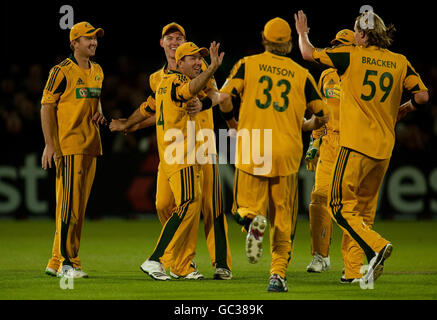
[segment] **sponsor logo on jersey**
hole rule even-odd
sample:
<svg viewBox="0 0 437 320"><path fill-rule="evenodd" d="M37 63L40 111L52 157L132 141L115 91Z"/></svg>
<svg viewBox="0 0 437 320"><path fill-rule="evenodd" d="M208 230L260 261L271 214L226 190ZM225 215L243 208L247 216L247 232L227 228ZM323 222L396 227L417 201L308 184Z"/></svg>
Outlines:
<svg viewBox="0 0 437 320"><path fill-rule="evenodd" d="M83 80L80 78L79 78L76 84L77 86L82 85L84 85L85 84Z"/></svg>
<svg viewBox="0 0 437 320"><path fill-rule="evenodd" d="M76 97L77 99L90 98L100 98L101 88L90 88L86 87L84 88L76 88Z"/></svg>

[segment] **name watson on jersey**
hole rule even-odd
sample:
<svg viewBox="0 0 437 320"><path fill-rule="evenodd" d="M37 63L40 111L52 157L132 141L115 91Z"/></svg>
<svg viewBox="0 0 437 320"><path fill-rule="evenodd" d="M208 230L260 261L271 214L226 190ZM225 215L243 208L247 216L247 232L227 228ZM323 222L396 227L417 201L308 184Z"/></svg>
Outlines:
<svg viewBox="0 0 437 320"><path fill-rule="evenodd" d="M263 64L259 64L259 67L260 71L268 72L273 74L280 75L287 77L294 77L294 71L274 66L267 65Z"/></svg>

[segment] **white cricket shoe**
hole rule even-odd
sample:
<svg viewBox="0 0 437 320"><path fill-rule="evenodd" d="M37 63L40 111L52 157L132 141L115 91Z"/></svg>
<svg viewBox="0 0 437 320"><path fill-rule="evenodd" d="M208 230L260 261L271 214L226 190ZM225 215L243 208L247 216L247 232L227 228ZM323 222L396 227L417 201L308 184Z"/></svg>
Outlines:
<svg viewBox="0 0 437 320"><path fill-rule="evenodd" d="M46 274L53 277L58 277L59 275L57 271L51 268L47 267L45 270L45 274Z"/></svg>
<svg viewBox="0 0 437 320"><path fill-rule="evenodd" d="M393 245L389 242L379 253L375 253L375 256L370 260L369 264L369 268L367 273L363 278L364 282L368 282L371 280L375 281L382 275L384 267L384 264L385 260L389 258L391 254L393 249Z"/></svg>
<svg viewBox="0 0 437 320"><path fill-rule="evenodd" d="M61 272L57 275L60 277L64 277L77 279L80 278L87 278L89 277L88 274L83 271L79 268L73 268L72 266L68 265L64 265L63 267L62 265Z"/></svg>
<svg viewBox="0 0 437 320"><path fill-rule="evenodd" d="M155 280L159 280L164 281L172 279L167 275L166 271L163 266L162 263L158 262L159 261L146 260L140 267L141 270Z"/></svg>
<svg viewBox="0 0 437 320"><path fill-rule="evenodd" d="M257 215L250 224L245 246L246 251L246 255L250 263L257 263L259 259L262 255L263 249L262 243L265 230L267 226L267 219L262 215Z"/></svg>
<svg viewBox="0 0 437 320"><path fill-rule="evenodd" d="M320 273L324 271L328 271L330 268L330 258L329 256L325 258L316 252L314 255L313 259L307 267L307 272L314 273Z"/></svg>
<svg viewBox="0 0 437 320"><path fill-rule="evenodd" d="M223 268L216 268L215 270L213 279L216 280L228 280L232 279L232 273L229 269Z"/></svg>
<svg viewBox="0 0 437 320"><path fill-rule="evenodd" d="M174 278L175 279L195 280L200 280L204 279L204 276L197 270L194 271L185 276L180 276L175 274L170 271L170 276Z"/></svg>

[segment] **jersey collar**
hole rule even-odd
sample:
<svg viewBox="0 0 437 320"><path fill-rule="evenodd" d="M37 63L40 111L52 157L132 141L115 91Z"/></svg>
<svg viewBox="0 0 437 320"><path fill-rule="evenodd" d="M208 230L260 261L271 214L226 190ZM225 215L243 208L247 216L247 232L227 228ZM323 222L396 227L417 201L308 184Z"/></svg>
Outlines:
<svg viewBox="0 0 437 320"><path fill-rule="evenodd" d="M70 54L68 58L72 61L73 61L79 68L78 63L73 54ZM90 69L91 67L91 62L89 61L88 61Z"/></svg>

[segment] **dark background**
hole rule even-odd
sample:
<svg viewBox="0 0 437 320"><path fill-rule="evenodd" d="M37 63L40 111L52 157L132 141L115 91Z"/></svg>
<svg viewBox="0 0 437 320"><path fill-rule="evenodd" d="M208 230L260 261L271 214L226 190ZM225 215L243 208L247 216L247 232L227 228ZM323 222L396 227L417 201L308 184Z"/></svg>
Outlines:
<svg viewBox="0 0 437 320"><path fill-rule="evenodd" d="M36 154L39 163L44 145L39 114L41 94L51 67L70 55L69 30L62 30L59 24L62 15L59 10L62 5L71 5L74 10L74 22L88 21L95 27L102 27L106 35L100 39L95 60L101 65L105 73L102 97L104 113L108 119L129 116L146 97L148 76L164 64L165 57L159 43L162 27L173 20L185 27L188 40L207 48L212 40L219 41L226 54L223 64L216 74L217 84L221 87L234 63L243 56L263 52L260 35L265 23L277 15L291 22L294 49L289 56L310 70L317 81L323 68L303 61L299 53L293 15L300 9L304 9L309 21L311 42L318 47L325 47L340 29L351 29L362 5L371 5L387 24L394 24L397 30L391 50L406 55L432 93L437 86L437 57L434 50L435 26L431 3L417 1L406 3L372 1L345 3L340 2L288 1L258 1L250 2L228 1L185 2L165 1L143 2L133 1L55 1L32 3L9 0L0 4L0 76L0 165L21 167L27 154ZM106 127L101 132L105 156L100 160L87 214L91 217L114 213L134 215L139 212L154 212L154 193L157 158L152 128L125 137L110 133ZM417 167L422 170L428 185L433 185L430 174L436 163L431 156L437 135L437 107L432 94L431 104L426 110L408 115L398 127L398 138L390 168L404 165ZM50 210L53 209L54 182L53 169L47 179L41 180L38 189L38 198L50 198ZM416 215L420 218L431 218L430 204L436 197L436 188L429 187L424 194L426 206ZM392 218L396 213L384 200L381 206L383 218ZM29 209L23 203L10 216L28 217ZM2 178L23 192L25 185L24 181ZM216 129L226 127L219 115L215 113ZM308 142L308 135L304 134L304 142ZM230 190L224 190L229 196ZM0 202L4 200L0 194ZM53 210L46 213L52 215Z"/></svg>

